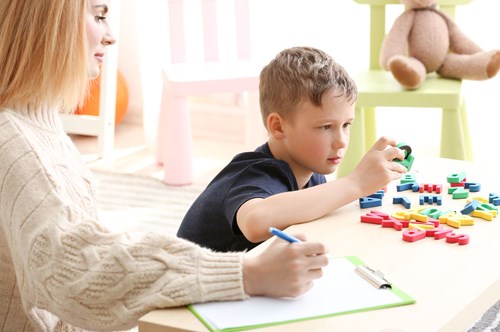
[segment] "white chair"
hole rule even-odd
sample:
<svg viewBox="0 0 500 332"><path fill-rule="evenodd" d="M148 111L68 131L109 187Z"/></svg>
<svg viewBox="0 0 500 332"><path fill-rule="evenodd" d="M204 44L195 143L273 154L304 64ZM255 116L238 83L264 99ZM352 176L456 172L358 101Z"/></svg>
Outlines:
<svg viewBox="0 0 500 332"><path fill-rule="evenodd" d="M221 93L242 94L248 92L257 93L261 67L251 61L249 0L168 0L169 20L170 58L163 66L164 89L157 134L157 161L164 166L164 182L171 185L183 185L193 183L192 137L188 101L188 96ZM246 119L261 115L258 109L252 109L246 104Z"/></svg>

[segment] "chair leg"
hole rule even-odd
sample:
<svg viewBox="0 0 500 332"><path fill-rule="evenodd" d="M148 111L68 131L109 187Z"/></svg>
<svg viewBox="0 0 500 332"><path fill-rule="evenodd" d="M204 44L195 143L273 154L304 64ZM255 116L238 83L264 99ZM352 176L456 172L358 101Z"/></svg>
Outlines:
<svg viewBox="0 0 500 332"><path fill-rule="evenodd" d="M259 95L258 91L249 91L248 94L247 104L245 106L245 148L252 151L257 147L263 144L268 138L268 134L263 123L259 103Z"/></svg>
<svg viewBox="0 0 500 332"><path fill-rule="evenodd" d="M115 131L116 98L117 84L117 64L116 62L117 56L114 58L110 58L108 62L104 65L102 69L100 93L99 108L100 111L98 117L99 125L99 133L97 134L98 142L98 153L100 157L106 160L110 158L113 154Z"/></svg>
<svg viewBox="0 0 500 332"><path fill-rule="evenodd" d="M363 109L364 119L364 125L365 131L364 129L365 139L365 149L369 149L375 142L377 140L376 125L376 118L375 107L366 107Z"/></svg>
<svg viewBox="0 0 500 332"><path fill-rule="evenodd" d="M441 149L440 152L440 157L463 160L467 160L466 145L467 136L469 135L467 123L462 123L462 114L460 107L456 109L442 109ZM467 127L466 131L463 129Z"/></svg>
<svg viewBox="0 0 500 332"><path fill-rule="evenodd" d="M105 122L101 121L101 128L99 133L97 137L98 141L98 154L103 160L107 160L111 158L113 154L114 141L115 131L115 126L114 119L108 120L106 118ZM114 116L114 111L113 114Z"/></svg>
<svg viewBox="0 0 500 332"><path fill-rule="evenodd" d="M187 98L184 96L176 97L166 96L164 107L162 107L158 132L158 154L163 162L164 168L164 183L171 185L187 185L193 183L192 137L189 111Z"/></svg>
<svg viewBox="0 0 500 332"><path fill-rule="evenodd" d="M360 107L356 107L355 112L355 120L351 128L350 135L350 141L349 146L345 155L341 163L338 167L336 173L336 178L340 178L350 173L357 165L362 158L366 150L365 119L364 114L364 109Z"/></svg>
<svg viewBox="0 0 500 332"><path fill-rule="evenodd" d="M168 110L169 106L167 106L168 101L165 93L163 93L160 107L160 111L158 115L156 134L155 153L156 160L158 164L163 166L165 163L165 143L167 139L166 136L166 128L168 124L167 115Z"/></svg>
<svg viewBox="0 0 500 332"><path fill-rule="evenodd" d="M465 160L469 161L473 161L474 160L472 144L469 125L467 112L465 100L462 98L459 109L461 122L463 131L464 142L465 156Z"/></svg>

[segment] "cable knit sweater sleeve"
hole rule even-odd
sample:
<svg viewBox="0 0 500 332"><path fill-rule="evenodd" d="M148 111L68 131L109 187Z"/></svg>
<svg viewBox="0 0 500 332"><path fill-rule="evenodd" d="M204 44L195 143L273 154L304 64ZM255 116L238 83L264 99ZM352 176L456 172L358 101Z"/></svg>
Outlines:
<svg viewBox="0 0 500 332"><path fill-rule="evenodd" d="M172 236L152 233L136 240L126 234L111 233L97 222L94 195L89 172L61 128L58 119L53 119L51 114L24 114L26 118L0 111L0 157L0 230L6 238L7 246L2 245L0 249L9 251L26 314L39 329L50 330L54 324L47 316L88 330L106 330L130 328L137 323L137 319L152 309L207 301L245 299L242 282L242 253L218 254Z"/></svg>

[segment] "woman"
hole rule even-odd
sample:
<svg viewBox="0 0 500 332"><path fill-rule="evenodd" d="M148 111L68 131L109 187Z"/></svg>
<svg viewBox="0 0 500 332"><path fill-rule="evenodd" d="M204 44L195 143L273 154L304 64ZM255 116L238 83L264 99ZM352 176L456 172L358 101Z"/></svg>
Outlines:
<svg viewBox="0 0 500 332"><path fill-rule="evenodd" d="M2 331L15 331L113 330L134 327L141 316L153 309L198 302L241 299L254 295L277 296L297 296L311 288L313 280L321 276L321 268L327 264L324 245L317 243L305 242L290 244L278 239L262 254L252 257L239 253L216 253L175 237L151 233L137 240L125 233L112 233L99 224L96 213L95 195L91 173L62 127L58 112L70 112L82 101L89 79L97 76L105 47L114 43L106 19L110 0L0 0L0 253L2 264L0 271L0 325Z"/></svg>

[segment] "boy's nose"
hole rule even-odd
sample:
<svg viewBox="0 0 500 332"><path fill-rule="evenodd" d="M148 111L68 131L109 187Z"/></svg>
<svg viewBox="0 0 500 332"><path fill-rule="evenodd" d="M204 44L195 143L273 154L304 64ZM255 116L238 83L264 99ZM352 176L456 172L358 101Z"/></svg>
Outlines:
<svg viewBox="0 0 500 332"><path fill-rule="evenodd" d="M332 138L332 147L337 149L340 148L344 148L347 146L349 139L348 135L346 135L342 133L339 134Z"/></svg>

